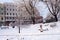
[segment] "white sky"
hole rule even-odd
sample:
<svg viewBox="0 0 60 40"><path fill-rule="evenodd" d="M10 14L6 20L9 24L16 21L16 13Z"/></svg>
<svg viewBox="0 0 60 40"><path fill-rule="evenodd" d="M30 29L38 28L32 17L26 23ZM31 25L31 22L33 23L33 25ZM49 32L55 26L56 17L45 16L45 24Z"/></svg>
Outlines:
<svg viewBox="0 0 60 40"><path fill-rule="evenodd" d="M43 16L43 18L47 18L46 17L48 13L49 12L47 7L46 6L43 2L39 2L37 5L37 9L39 10L41 16Z"/></svg>
<svg viewBox="0 0 60 40"><path fill-rule="evenodd" d="M0 2L13 2L13 0L0 0Z"/></svg>

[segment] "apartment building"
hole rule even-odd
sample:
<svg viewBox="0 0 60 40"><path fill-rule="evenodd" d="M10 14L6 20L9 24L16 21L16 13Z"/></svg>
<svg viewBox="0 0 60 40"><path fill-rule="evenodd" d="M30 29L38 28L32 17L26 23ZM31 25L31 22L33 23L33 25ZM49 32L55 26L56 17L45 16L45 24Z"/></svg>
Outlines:
<svg viewBox="0 0 60 40"><path fill-rule="evenodd" d="M0 24L1 26L5 19L4 16L4 5L0 3Z"/></svg>
<svg viewBox="0 0 60 40"><path fill-rule="evenodd" d="M16 17L18 12L17 11L17 4L11 3L4 3L5 11L4 10L5 16L5 23L8 24L11 22L15 22L16 21Z"/></svg>
<svg viewBox="0 0 60 40"><path fill-rule="evenodd" d="M11 22L15 22L16 20L17 14L18 12L17 8L17 4L11 3L0 3L0 24L2 25L3 24L7 25Z"/></svg>

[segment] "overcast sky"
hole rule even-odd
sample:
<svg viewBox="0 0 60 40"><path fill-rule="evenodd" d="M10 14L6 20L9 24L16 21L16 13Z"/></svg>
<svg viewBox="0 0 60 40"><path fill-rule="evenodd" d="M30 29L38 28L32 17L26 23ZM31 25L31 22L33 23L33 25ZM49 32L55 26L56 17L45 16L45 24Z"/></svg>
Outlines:
<svg viewBox="0 0 60 40"><path fill-rule="evenodd" d="M13 2L13 0L0 0L0 2Z"/></svg>
<svg viewBox="0 0 60 40"><path fill-rule="evenodd" d="M44 4L46 3L40 2L37 4L37 8L39 11L41 16L43 16L43 18L46 18L49 11L48 10L47 6Z"/></svg>

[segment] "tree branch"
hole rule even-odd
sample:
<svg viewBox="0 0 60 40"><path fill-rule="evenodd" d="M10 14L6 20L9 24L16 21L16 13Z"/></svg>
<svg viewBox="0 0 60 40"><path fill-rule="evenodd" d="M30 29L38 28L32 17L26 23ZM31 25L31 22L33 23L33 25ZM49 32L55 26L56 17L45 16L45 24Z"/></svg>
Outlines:
<svg viewBox="0 0 60 40"><path fill-rule="evenodd" d="M54 6L51 0L50 0L51 6L53 13L55 13L54 8Z"/></svg>
<svg viewBox="0 0 60 40"><path fill-rule="evenodd" d="M57 11L57 15L58 14L60 10L60 6Z"/></svg>
<svg viewBox="0 0 60 40"><path fill-rule="evenodd" d="M48 9L52 15L54 15L49 7L47 3L46 4L48 8Z"/></svg>
<svg viewBox="0 0 60 40"><path fill-rule="evenodd" d="M25 5L26 11L31 15L32 15L26 5L25 1L23 0L23 1Z"/></svg>

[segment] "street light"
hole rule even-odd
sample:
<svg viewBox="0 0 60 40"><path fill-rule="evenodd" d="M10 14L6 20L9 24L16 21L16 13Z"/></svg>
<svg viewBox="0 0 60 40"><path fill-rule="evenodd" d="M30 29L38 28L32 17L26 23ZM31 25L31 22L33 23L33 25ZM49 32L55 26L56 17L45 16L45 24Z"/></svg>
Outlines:
<svg viewBox="0 0 60 40"><path fill-rule="evenodd" d="M18 27L18 31L20 34L20 18L18 14L16 14L16 18L15 21L16 19L16 24Z"/></svg>

